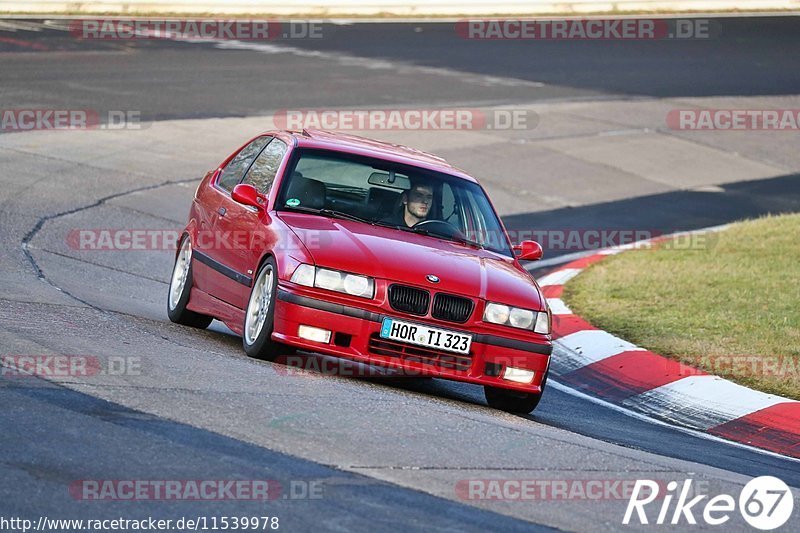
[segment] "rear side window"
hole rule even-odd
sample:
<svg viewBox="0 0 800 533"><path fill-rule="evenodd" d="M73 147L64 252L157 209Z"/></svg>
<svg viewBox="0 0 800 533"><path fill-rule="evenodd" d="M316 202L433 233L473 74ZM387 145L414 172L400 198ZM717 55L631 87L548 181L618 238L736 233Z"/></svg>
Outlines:
<svg viewBox="0 0 800 533"><path fill-rule="evenodd" d="M226 190L230 190L239 183L247 170L256 157L272 138L268 136L263 136L254 140L240 151L228 164L223 171L218 181L218 185Z"/></svg>
<svg viewBox="0 0 800 533"><path fill-rule="evenodd" d="M253 185L261 194L268 194L282 160L287 151L288 147L284 142L278 139L273 139L255 160L247 173L243 183L247 183Z"/></svg>

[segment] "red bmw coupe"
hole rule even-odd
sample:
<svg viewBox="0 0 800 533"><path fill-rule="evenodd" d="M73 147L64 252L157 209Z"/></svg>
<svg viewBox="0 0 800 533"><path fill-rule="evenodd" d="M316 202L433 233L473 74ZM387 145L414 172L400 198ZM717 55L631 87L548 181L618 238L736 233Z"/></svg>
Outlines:
<svg viewBox="0 0 800 533"><path fill-rule="evenodd" d="M217 318L243 337L244 351L251 356L270 360L295 348L397 369L404 373L483 384L488 405L511 412L530 412L537 406L546 384L552 347L550 310L537 284L518 261L541 259L543 249L533 240L513 246L483 188L473 178L438 157L414 149L338 133L306 130L267 132L249 141L203 178L195 194L186 227L180 239L168 295L168 316L175 323L204 328Z"/></svg>

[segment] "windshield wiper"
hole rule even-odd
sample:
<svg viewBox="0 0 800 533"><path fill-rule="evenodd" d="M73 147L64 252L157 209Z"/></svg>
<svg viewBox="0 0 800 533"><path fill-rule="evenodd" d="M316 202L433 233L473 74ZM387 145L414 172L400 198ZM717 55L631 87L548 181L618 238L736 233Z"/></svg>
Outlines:
<svg viewBox="0 0 800 533"><path fill-rule="evenodd" d="M485 249L485 246L476 241L469 239L465 237L455 236L451 236L452 240L464 244L475 247L479 249Z"/></svg>
<svg viewBox="0 0 800 533"><path fill-rule="evenodd" d="M349 220L354 221L372 224L373 221L346 212L324 208L318 210L319 213L330 217L340 218Z"/></svg>
<svg viewBox="0 0 800 533"><path fill-rule="evenodd" d="M395 229L401 230L403 229L400 225L390 222L379 220L373 220L369 222L373 225L385 227Z"/></svg>
<svg viewBox="0 0 800 533"><path fill-rule="evenodd" d="M460 243L475 247L479 249L484 249L484 246L477 242L462 236L456 235L446 235L435 232L432 232L423 228L410 227L405 230L422 235L433 237Z"/></svg>
<svg viewBox="0 0 800 533"><path fill-rule="evenodd" d="M319 209L301 206L285 206L284 209L295 211L322 215L328 217L345 219L364 223L373 224L375 221L370 220L341 211L324 208Z"/></svg>

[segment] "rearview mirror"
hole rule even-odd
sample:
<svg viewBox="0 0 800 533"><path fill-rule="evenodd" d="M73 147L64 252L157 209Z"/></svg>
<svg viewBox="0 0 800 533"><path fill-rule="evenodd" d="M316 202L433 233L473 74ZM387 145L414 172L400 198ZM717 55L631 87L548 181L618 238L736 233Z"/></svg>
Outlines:
<svg viewBox="0 0 800 533"><path fill-rule="evenodd" d="M542 259L543 255L543 250L541 246L537 241L523 241L519 244L512 247L518 260L536 261Z"/></svg>
<svg viewBox="0 0 800 533"><path fill-rule="evenodd" d="M410 181L408 177L402 174L398 174L393 171L387 172L372 172L368 178L368 183L372 185L376 185L384 187L406 190L410 189Z"/></svg>
<svg viewBox="0 0 800 533"><path fill-rule="evenodd" d="M257 190L253 185L247 184L238 184L232 189L231 196L233 200L244 205L251 206L256 208L262 211L263 207Z"/></svg>

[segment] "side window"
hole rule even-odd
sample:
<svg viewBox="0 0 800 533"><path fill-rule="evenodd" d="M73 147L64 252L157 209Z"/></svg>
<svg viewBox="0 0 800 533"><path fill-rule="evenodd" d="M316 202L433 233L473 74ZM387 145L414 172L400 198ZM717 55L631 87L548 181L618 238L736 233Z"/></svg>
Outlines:
<svg viewBox="0 0 800 533"><path fill-rule="evenodd" d="M275 178L279 166L288 148L284 142L278 139L274 139L261 153L256 159L247 174L243 183L247 183L253 185L261 194L267 194Z"/></svg>
<svg viewBox="0 0 800 533"><path fill-rule="evenodd" d="M273 137L263 136L254 140L240 151L228 164L223 171L219 179L218 184L226 190L230 190L241 181L243 175L258 154Z"/></svg>

